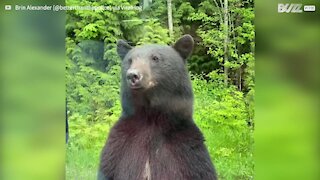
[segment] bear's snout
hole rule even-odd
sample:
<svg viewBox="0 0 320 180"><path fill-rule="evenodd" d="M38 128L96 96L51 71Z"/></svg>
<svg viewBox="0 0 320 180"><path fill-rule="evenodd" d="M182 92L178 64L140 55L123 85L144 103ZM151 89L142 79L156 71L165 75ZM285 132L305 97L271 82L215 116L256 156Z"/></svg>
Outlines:
<svg viewBox="0 0 320 180"><path fill-rule="evenodd" d="M138 89L142 87L141 81L143 77L141 73L138 70L134 69L130 69L127 71L126 78L127 76L127 81L129 85L132 89Z"/></svg>

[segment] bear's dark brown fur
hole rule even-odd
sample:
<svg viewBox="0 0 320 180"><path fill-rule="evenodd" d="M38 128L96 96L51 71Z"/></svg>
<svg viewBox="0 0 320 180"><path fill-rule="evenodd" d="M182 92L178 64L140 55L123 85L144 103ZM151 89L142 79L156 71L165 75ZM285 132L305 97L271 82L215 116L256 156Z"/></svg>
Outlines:
<svg viewBox="0 0 320 180"><path fill-rule="evenodd" d="M213 180L217 179L215 171L204 143L204 138L192 119L193 107L193 94L190 80L186 66L186 60L191 53L194 45L193 38L189 35L185 35L178 40L173 46L153 45L147 45L133 48L122 40L118 40L117 49L118 53L122 60L122 82L121 87L122 109L122 115L118 121L111 130L106 144L102 151L98 179L119 180Z"/></svg>

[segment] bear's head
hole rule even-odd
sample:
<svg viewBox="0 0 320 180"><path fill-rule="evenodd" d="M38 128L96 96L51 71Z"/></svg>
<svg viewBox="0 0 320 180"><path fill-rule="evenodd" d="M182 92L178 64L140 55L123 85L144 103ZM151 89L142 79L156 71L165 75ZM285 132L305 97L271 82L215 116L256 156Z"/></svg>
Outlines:
<svg viewBox="0 0 320 180"><path fill-rule="evenodd" d="M145 110L154 110L166 113L173 113L188 118L192 118L193 104L193 95L190 78L186 66L186 60L191 54L194 44L193 38L189 35L183 35L173 46L159 45L146 45L138 47L131 47L128 43L123 40L119 40L117 44L117 51L122 61L122 82L121 87L123 115L128 116L134 114L137 110L142 108Z"/></svg>

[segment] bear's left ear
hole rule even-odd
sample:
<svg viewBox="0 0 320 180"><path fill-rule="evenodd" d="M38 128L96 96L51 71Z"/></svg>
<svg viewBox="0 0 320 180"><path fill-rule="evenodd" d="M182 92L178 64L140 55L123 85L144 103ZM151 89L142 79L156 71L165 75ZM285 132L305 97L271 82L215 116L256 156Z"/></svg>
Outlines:
<svg viewBox="0 0 320 180"><path fill-rule="evenodd" d="M132 48L127 42L121 39L119 41L118 39L117 46L117 52L121 59L122 61L126 55Z"/></svg>
<svg viewBox="0 0 320 180"><path fill-rule="evenodd" d="M191 35L188 34L183 36L173 45L173 47L180 55L184 60L184 61L191 55L194 45L194 41Z"/></svg>

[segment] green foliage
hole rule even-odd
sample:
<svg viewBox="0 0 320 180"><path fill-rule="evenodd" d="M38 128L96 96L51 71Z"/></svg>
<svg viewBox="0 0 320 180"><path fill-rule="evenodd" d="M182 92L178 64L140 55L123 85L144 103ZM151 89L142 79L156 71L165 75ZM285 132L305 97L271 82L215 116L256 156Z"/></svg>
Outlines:
<svg viewBox="0 0 320 180"><path fill-rule="evenodd" d="M207 0L200 2L199 7L187 18L191 21L199 23L199 25L196 31L197 35L199 35L202 40L199 44L200 48L206 50L207 55L202 58L197 58L190 68L196 72L201 72L208 73L212 71L212 67L223 68L221 67L226 67L230 69L229 75L228 73L231 84L237 85L239 89L247 92L253 88L254 54L253 56L254 48L254 39L255 35L253 22L254 18L253 3L245 1L231 0L229 1L228 18L228 29L223 23L223 5ZM224 49L224 42L226 35L228 39L227 51L228 57L227 61L224 61L225 50ZM227 28L228 30L228 34L223 31Z"/></svg>
<svg viewBox="0 0 320 180"><path fill-rule="evenodd" d="M160 0L151 3L151 5L142 11L127 10L123 11L116 10L110 11L83 11L77 10L67 11L66 37L66 87L70 137L67 149L67 179L95 179L100 152L105 142L110 129L120 116L121 112L120 93L120 60L116 51L116 40L125 38L131 45L140 45L153 43L162 44L171 44L183 34L190 33L195 39L196 45L192 56L188 61L195 96L194 113L194 119L197 124L204 134L210 155L216 167L220 179L253 179L253 156L254 102L254 48L253 1L229 0L228 62L223 62L224 54L223 43L226 35L224 31L222 5L218 1L200 0L194 1L178 0L172 2L174 36L172 40L169 36L167 18L167 0ZM84 1L67 0L66 5L91 6L135 6L140 3L136 0L120 0ZM228 84L224 83L225 76L222 68L227 66L230 70L228 76Z"/></svg>
<svg viewBox="0 0 320 180"><path fill-rule="evenodd" d="M102 118L98 116L100 113L105 114L112 114L117 113L121 110L115 108L115 104L119 104L119 94L120 76L119 78L120 71L120 67L113 66L108 73L103 73L86 66L79 66L79 67L72 63L72 61L68 59L67 62L67 71L66 75L67 87L67 92L68 108L70 112L74 113L78 113L82 115L89 115L93 121L97 121Z"/></svg>
<svg viewBox="0 0 320 180"><path fill-rule="evenodd" d="M171 41L168 35L168 30L160 26L162 25L158 22L154 21L151 20L146 23L143 29L142 34L143 34L142 38L138 41L137 45L148 44L167 44Z"/></svg>
<svg viewBox="0 0 320 180"><path fill-rule="evenodd" d="M247 125L248 116L249 116L244 99L243 93L236 90L236 87L226 87L223 81L224 76L214 71L209 74L209 80L205 80L200 76L192 76L192 80L195 97L194 117L195 121L204 134L209 152L219 174L220 179L253 179L253 158L252 154L253 148L253 129Z"/></svg>

